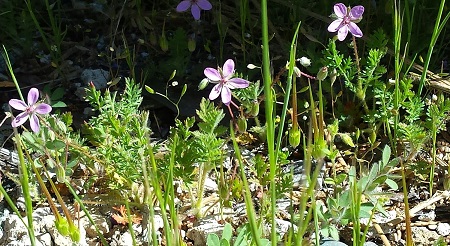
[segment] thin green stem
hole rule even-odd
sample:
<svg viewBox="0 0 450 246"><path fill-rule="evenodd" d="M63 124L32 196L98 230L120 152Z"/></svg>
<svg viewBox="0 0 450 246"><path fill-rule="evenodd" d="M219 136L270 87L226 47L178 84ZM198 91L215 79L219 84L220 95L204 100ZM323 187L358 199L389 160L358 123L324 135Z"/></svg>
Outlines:
<svg viewBox="0 0 450 246"><path fill-rule="evenodd" d="M276 226L275 222L276 198L276 186L275 177L277 166L275 147L275 129L273 116L274 108L274 100L271 86L272 82L270 70L269 40L268 27L268 17L267 0L261 0L261 16L262 24L261 22L262 34L262 67L264 84L265 104L266 128L267 143L269 159L270 169L269 177L270 183L271 214L270 218L271 230L271 240L272 246L276 246L277 244Z"/></svg>
<svg viewBox="0 0 450 246"><path fill-rule="evenodd" d="M427 73L434 47L436 44L438 38L443 28L448 20L450 16L449 12L441 22L442 15L445 5L445 0L441 0L440 6L438 12L432 35L431 34L431 39L428 50L423 68L422 76L421 76L418 93L420 95L422 91L425 81Z"/></svg>

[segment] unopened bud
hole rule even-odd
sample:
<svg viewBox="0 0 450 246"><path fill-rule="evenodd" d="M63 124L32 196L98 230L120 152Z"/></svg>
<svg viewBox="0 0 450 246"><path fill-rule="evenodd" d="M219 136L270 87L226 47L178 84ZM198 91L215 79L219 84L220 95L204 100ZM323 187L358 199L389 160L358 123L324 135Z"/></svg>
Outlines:
<svg viewBox="0 0 450 246"><path fill-rule="evenodd" d="M196 42L194 38L193 37L189 37L188 42L188 49L190 52L194 52L196 48Z"/></svg>
<svg viewBox="0 0 450 246"><path fill-rule="evenodd" d="M326 67L322 67L317 74L317 79L322 81L323 80L328 76L328 68L325 66Z"/></svg>
<svg viewBox="0 0 450 246"><path fill-rule="evenodd" d="M199 83L198 88L198 90L202 90L206 88L206 87L209 83L209 79L205 78Z"/></svg>
<svg viewBox="0 0 450 246"><path fill-rule="evenodd" d="M57 181L61 183L64 183L66 178L65 171L64 167L57 165L56 168L56 173Z"/></svg>
<svg viewBox="0 0 450 246"><path fill-rule="evenodd" d="M332 84L335 82L335 81L337 77L337 71L335 67L330 74L331 85Z"/></svg>
<svg viewBox="0 0 450 246"><path fill-rule="evenodd" d="M151 45L155 45L157 44L157 40L155 32L152 31L150 34L149 39L149 41Z"/></svg>
<svg viewBox="0 0 450 246"><path fill-rule="evenodd" d="M76 225L72 224L69 226L70 234L70 238L71 238L73 242L79 242L80 240L80 232Z"/></svg>
<svg viewBox="0 0 450 246"><path fill-rule="evenodd" d="M256 68L260 68L256 66L257 65L251 64L249 64L248 63L247 68L252 70Z"/></svg>
<svg viewBox="0 0 450 246"><path fill-rule="evenodd" d="M246 132L247 128L247 120L244 116L240 116L237 121L238 129L238 131L242 133Z"/></svg>
<svg viewBox="0 0 450 246"><path fill-rule="evenodd" d="M295 73L297 77L301 77L301 72L299 68L295 66L294 67L294 73Z"/></svg>
<svg viewBox="0 0 450 246"><path fill-rule="evenodd" d="M259 114L259 104L258 100L254 100L252 103L249 114L254 117L257 117Z"/></svg>
<svg viewBox="0 0 450 246"><path fill-rule="evenodd" d="M168 40L167 39L165 35L164 34L160 37L159 42L159 44L162 51L167 52L169 48Z"/></svg>
<svg viewBox="0 0 450 246"><path fill-rule="evenodd" d="M63 236L68 236L69 234L69 224L66 218L64 218L60 216L58 216L55 221L55 226L59 233Z"/></svg>
<svg viewBox="0 0 450 246"><path fill-rule="evenodd" d="M305 57L302 57L298 59L298 60L302 66L307 67L311 65L311 60L309 58Z"/></svg>
<svg viewBox="0 0 450 246"><path fill-rule="evenodd" d="M289 144L294 148L296 148L300 143L301 138L301 134L299 129L298 126L297 126L290 129L288 134L289 140Z"/></svg>

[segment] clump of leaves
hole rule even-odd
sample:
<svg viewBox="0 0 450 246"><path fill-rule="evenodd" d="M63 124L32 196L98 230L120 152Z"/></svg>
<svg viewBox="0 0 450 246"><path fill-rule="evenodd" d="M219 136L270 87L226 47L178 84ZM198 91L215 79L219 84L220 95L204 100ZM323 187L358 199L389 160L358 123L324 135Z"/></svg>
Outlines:
<svg viewBox="0 0 450 246"><path fill-rule="evenodd" d="M115 92L105 91L104 96L91 85L86 91L86 99L99 114L91 119L84 127L83 130L88 140L97 147L94 154L102 163L106 173L108 186L114 189L131 188L133 183L142 183L142 165L139 151L148 150L149 146L149 141L150 129L148 125L148 112L140 111L139 107L142 101L141 90L139 86L131 79L126 78L126 89L120 96Z"/></svg>

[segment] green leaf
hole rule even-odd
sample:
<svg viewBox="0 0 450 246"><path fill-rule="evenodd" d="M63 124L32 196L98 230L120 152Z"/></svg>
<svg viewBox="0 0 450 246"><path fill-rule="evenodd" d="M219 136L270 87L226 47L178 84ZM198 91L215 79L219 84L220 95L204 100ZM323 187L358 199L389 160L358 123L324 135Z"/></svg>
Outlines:
<svg viewBox="0 0 450 246"><path fill-rule="evenodd" d="M227 239L225 240L230 241L233 233L233 229L231 225L232 224L226 223L223 230L222 235L222 239Z"/></svg>
<svg viewBox="0 0 450 246"><path fill-rule="evenodd" d="M207 246L220 246L220 241L219 237L215 234L208 234L207 241Z"/></svg>
<svg viewBox="0 0 450 246"><path fill-rule="evenodd" d="M355 147L355 146L352 139L350 135L346 133L344 134L345 133L340 133L339 135L344 143L350 146L351 147Z"/></svg>
<svg viewBox="0 0 450 246"><path fill-rule="evenodd" d="M385 181L385 182L390 188L394 190L398 190L398 186L397 182L394 181L394 180L387 178Z"/></svg>
<svg viewBox="0 0 450 246"><path fill-rule="evenodd" d="M68 106L64 103L65 102L60 101L57 102L52 105L53 108L63 108Z"/></svg>
<svg viewBox="0 0 450 246"><path fill-rule="evenodd" d="M62 141L58 140L52 140L54 141L49 141L45 143L46 148L53 150L59 150L65 148L66 144Z"/></svg>
<svg viewBox="0 0 450 246"><path fill-rule="evenodd" d="M57 87L59 88L56 88L53 92L51 96L51 100L54 101L61 100L59 99L63 98L64 93L64 89L61 87Z"/></svg>
<svg viewBox="0 0 450 246"><path fill-rule="evenodd" d="M382 159L382 166L384 167L389 163L389 159L391 154L391 147L390 149L389 145L386 145L384 149L383 148Z"/></svg>
<svg viewBox="0 0 450 246"><path fill-rule="evenodd" d="M220 246L230 246L230 242L227 240L222 238L220 241Z"/></svg>

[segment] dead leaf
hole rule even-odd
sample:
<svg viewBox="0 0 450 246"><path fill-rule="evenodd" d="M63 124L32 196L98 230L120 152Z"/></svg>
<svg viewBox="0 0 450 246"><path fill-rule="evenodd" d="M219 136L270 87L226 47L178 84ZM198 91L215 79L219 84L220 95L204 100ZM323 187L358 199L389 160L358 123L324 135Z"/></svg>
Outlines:
<svg viewBox="0 0 450 246"><path fill-rule="evenodd" d="M119 212L119 214L113 214L112 217L117 223L123 225L127 225L128 223L128 218L125 206L124 205L120 205L120 207L114 207L112 208ZM131 215L131 221L136 224L140 224L142 220L142 218L140 215L132 214Z"/></svg>

